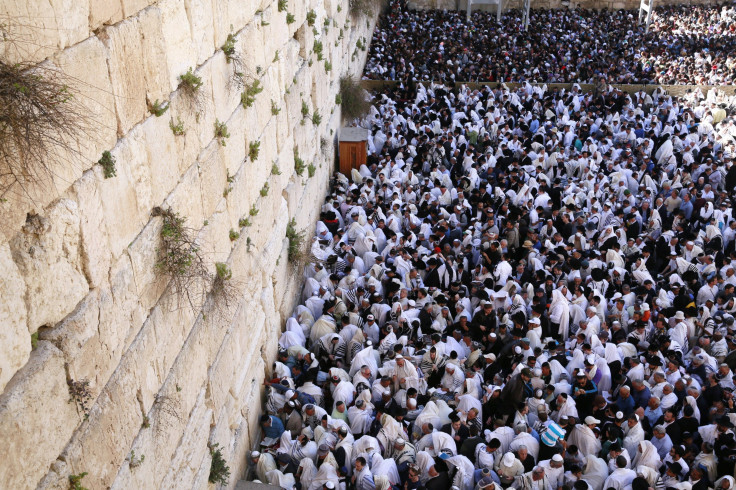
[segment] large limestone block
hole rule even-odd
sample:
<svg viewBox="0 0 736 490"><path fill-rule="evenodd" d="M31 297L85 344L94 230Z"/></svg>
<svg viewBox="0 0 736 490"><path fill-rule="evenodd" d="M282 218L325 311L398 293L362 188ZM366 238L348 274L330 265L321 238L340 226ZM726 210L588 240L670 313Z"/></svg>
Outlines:
<svg viewBox="0 0 736 490"><path fill-rule="evenodd" d="M243 2L239 0L221 0L213 3L213 15L217 22L215 22L215 46L220 47L225 43L228 35L231 31L238 32L253 20L255 13L260 7L257 2Z"/></svg>
<svg viewBox="0 0 736 490"><path fill-rule="evenodd" d="M95 31L103 25L111 25L116 23L123 19L122 3L118 0L90 0L89 7L89 31Z"/></svg>
<svg viewBox="0 0 736 490"><path fill-rule="evenodd" d="M107 278L111 261L106 223L104 219L100 186L100 181L94 171L88 170L73 185L74 194L79 208L83 268L91 287L99 287Z"/></svg>
<svg viewBox="0 0 736 490"><path fill-rule="evenodd" d="M171 209L182 217L186 219L186 226L194 229L198 229L202 226L205 219L201 197L199 165L195 163L187 170L177 186L167 198L163 206L166 209Z"/></svg>
<svg viewBox="0 0 736 490"><path fill-rule="evenodd" d="M144 121L141 127L147 159L151 163L150 167L151 183L151 202L155 204L160 203L170 194L177 184L183 172L187 167L182 166L180 160L180 150L179 139L184 137L178 137L174 135L169 126L171 120L167 113L160 117L150 117Z"/></svg>
<svg viewBox="0 0 736 490"><path fill-rule="evenodd" d="M101 191L103 196L102 205L106 222L116 224L108 228L109 242L113 258L117 259L126 247L133 241L149 218L153 206L150 170L142 128L138 126L121 140L111 152L112 156L116 159L116 176L108 179L103 178L100 167L96 167L95 171L101 181Z"/></svg>
<svg viewBox="0 0 736 490"><path fill-rule="evenodd" d="M49 160L59 162L54 167L54 189L45 189L40 201L44 206L63 194L70 185L81 176L83 172L99 160L102 151L110 149L116 142L117 125L109 123L115 116L115 102L107 64L107 51L102 42L96 37L90 38L58 54L52 61L54 66L70 77L70 87L79 94L74 98L91 118L88 125L72 145L76 153L63 153Z"/></svg>
<svg viewBox="0 0 736 490"><path fill-rule="evenodd" d="M82 41L89 36L88 16L89 12L89 0L7 0L0 3L0 18L9 19L8 31L11 37L16 41L13 48L6 51L10 62L38 62L58 51Z"/></svg>
<svg viewBox="0 0 736 490"><path fill-rule="evenodd" d="M106 29L104 41L109 52L109 68L115 101L118 126L118 136L123 136L146 115L146 89L141 40L140 25L136 20L127 20Z"/></svg>
<svg viewBox="0 0 736 490"><path fill-rule="evenodd" d="M262 42L262 34L260 30L261 20L261 15L256 15L254 20L243 28L238 35L238 42L236 48L242 59L244 66L244 72L248 78L256 78L260 76L259 67L262 71L273 58L266 59L264 51L259 48Z"/></svg>
<svg viewBox="0 0 736 490"><path fill-rule="evenodd" d="M12 377L28 360L31 349L31 340L28 332L26 306L24 301L25 287L25 282L12 258L9 244L2 244L0 250L0 394Z"/></svg>
<svg viewBox="0 0 736 490"><path fill-rule="evenodd" d="M185 9L189 20L192 39L192 45L196 55L196 64L199 65L212 56L215 49L214 42L214 32L212 2L209 0L184 0Z"/></svg>
<svg viewBox="0 0 736 490"><path fill-rule="evenodd" d="M201 199L204 215L207 217L211 215L229 187L227 171L222 157L221 146L217 140L213 140L202 153L199 160L199 166L201 189Z"/></svg>
<svg viewBox="0 0 736 490"><path fill-rule="evenodd" d="M156 265L158 261L161 242L160 235L162 224L162 219L152 219L146 225L128 249L128 253L133 269L133 275L141 309L148 310L154 306L165 289L167 282L166 278L158 272Z"/></svg>
<svg viewBox="0 0 736 490"><path fill-rule="evenodd" d="M73 310L79 301L87 294L89 287L83 272L80 245L80 218L77 203L68 199L62 199L48 211L46 216L29 216L22 230L10 243L13 259L26 283L26 305L28 309L28 329L32 333L44 325L53 325Z"/></svg>
<svg viewBox="0 0 736 490"><path fill-rule="evenodd" d="M145 84L149 103L153 103L157 100L163 101L167 99L171 90L167 60L166 47L163 36L161 10L154 6L144 10L136 17L141 34L141 43L143 58L143 68L145 76Z"/></svg>
<svg viewBox="0 0 736 490"><path fill-rule="evenodd" d="M227 145L222 148L222 152L224 161L228 175L234 176L247 159L247 151L245 136L247 131L248 123L245 116L246 111L239 105L227 121L228 130L231 136L227 141Z"/></svg>
<svg viewBox="0 0 736 490"><path fill-rule="evenodd" d="M136 13L154 3L155 3L155 0L122 0L124 18L130 17L136 14Z"/></svg>
<svg viewBox="0 0 736 490"><path fill-rule="evenodd" d="M162 0L157 5L161 12L163 40L165 41L170 88L173 92L179 84L179 76L187 72L188 68L196 66L197 53L192 44L192 38L189 21L184 2L177 0Z"/></svg>
<svg viewBox="0 0 736 490"><path fill-rule="evenodd" d="M68 402L70 397L65 375L63 354L49 342L41 341L30 360L7 385L5 391L0 398L0 437L4 442L3 456L0 460L0 479L4 488L33 488L48 470L81 420L76 404Z"/></svg>
<svg viewBox="0 0 736 490"><path fill-rule="evenodd" d="M231 81L233 71L236 67L231 63L227 63L225 55L222 51L217 51L208 62L213 67L210 71L213 94L215 117L221 121L227 121L240 104L240 93ZM233 136L238 137L233 132L232 128L230 128L231 140ZM229 145L230 140L226 141Z"/></svg>
<svg viewBox="0 0 736 490"><path fill-rule="evenodd" d="M196 405L192 412L180 444L170 462L164 479L159 488L166 489L194 488L193 482L203 460L210 457L207 445L210 427L213 416L213 410L206 404L206 388L201 388Z"/></svg>

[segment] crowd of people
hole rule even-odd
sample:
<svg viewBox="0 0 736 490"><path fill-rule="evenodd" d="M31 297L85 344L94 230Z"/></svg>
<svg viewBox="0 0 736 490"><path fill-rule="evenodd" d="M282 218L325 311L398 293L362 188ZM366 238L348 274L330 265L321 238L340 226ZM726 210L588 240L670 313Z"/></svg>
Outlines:
<svg viewBox="0 0 736 490"><path fill-rule="evenodd" d="M404 0L393 0L374 33L364 76L369 79L414 80L453 82L486 81L497 82L598 83L603 76L608 83L627 84L651 83L664 84L732 85L736 79L736 10L733 3L722 5L674 6L656 7L648 34L638 22L638 11L547 9L531 9L529 31L523 32L520 11L506 12L498 23L494 13L474 11L469 22L464 11L426 10L410 10Z"/></svg>
<svg viewBox="0 0 736 490"><path fill-rule="evenodd" d="M370 130L367 165L334 179L312 238L301 299L279 340L279 351L268 380L260 446L248 456L254 479L290 490L473 490L477 489L556 490L736 490L736 380L736 221L732 204L736 198L736 98L715 89L674 98L661 89L629 94L604 83L588 94L574 84L568 91L523 83L518 89L408 82L375 92L370 114L360 122ZM405 35L457 14L440 12L412 13L398 9ZM446 59L458 59L458 37L447 30ZM627 24L626 15L574 12L579 21L607 15ZM708 19L722 10L697 7L690 15ZM413 76L423 77L428 65L414 67ZM632 68L607 58L611 67ZM448 65L472 70L471 63ZM547 77L562 66L552 63ZM408 58L397 79L411 66Z"/></svg>

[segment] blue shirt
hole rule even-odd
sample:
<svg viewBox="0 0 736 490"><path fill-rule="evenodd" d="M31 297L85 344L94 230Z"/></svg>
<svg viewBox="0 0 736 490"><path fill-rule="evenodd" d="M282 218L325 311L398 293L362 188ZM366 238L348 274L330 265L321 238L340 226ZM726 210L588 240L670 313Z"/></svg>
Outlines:
<svg viewBox="0 0 736 490"><path fill-rule="evenodd" d="M643 390L639 391L632 389L631 392L631 397L634 398L635 406L636 407L646 408L651 397L650 389L645 386Z"/></svg>
<svg viewBox="0 0 736 490"><path fill-rule="evenodd" d="M661 440L656 437L651 437L651 442L657 450L661 460L664 461L665 457L669 454L669 452L672 447L672 442L669 435L665 434L665 435Z"/></svg>
<svg viewBox="0 0 736 490"><path fill-rule="evenodd" d="M616 404L623 413L626 418L633 413L635 408L635 399L631 395L626 398L620 397L616 400Z"/></svg>
<svg viewBox="0 0 736 490"><path fill-rule="evenodd" d="M264 427L265 436L271 438L275 439L279 439L283 433L285 429L283 424L280 418L273 416L269 416L271 423L269 427Z"/></svg>
<svg viewBox="0 0 736 490"><path fill-rule="evenodd" d="M685 212L685 218L690 221L693 210L693 205L691 201L683 201L680 206L680 209Z"/></svg>

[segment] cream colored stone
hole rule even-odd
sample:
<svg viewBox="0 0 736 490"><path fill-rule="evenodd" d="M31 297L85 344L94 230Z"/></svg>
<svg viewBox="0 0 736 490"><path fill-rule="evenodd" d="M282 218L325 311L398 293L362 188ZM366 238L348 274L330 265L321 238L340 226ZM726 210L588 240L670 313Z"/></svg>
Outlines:
<svg viewBox="0 0 736 490"><path fill-rule="evenodd" d="M28 329L32 334L42 325L53 325L74 309L76 305L86 294L89 288L83 273L79 237L80 223L78 206L74 201L63 199L51 208L45 217L37 216L29 217L23 229L10 243L13 258L26 283L26 305L28 309Z"/></svg>
<svg viewBox="0 0 736 490"><path fill-rule="evenodd" d="M81 419L75 403L69 403L69 393L64 370L63 354L49 342L41 341L30 360L5 387L5 391L0 397L0 437L4 442L4 455L0 460L0 480L5 488L32 488L41 479L57 456Z"/></svg>
<svg viewBox="0 0 736 490"><path fill-rule="evenodd" d="M195 67L197 54L192 45L191 41L192 37L184 3L179 0L163 0L158 3L161 14L163 39L166 46L167 63L169 75L170 89L175 90L179 84L179 76L187 72L189 68Z"/></svg>
<svg viewBox="0 0 736 490"><path fill-rule="evenodd" d="M117 115L119 136L126 134L132 126L139 122L146 115L146 90L141 39L138 22L134 20L127 20L106 29L106 36L105 43L109 53L109 67Z"/></svg>
<svg viewBox="0 0 736 490"><path fill-rule="evenodd" d="M109 250L107 227L103 214L102 201L98 177L93 171L89 170L73 185L76 200L79 205L82 258L85 274L91 287L97 287L106 281L111 260Z"/></svg>
<svg viewBox="0 0 736 490"><path fill-rule="evenodd" d="M69 77L70 86L77 95L74 100L81 105L80 110L90 116L90 122L72 145L76 153L63 153L50 157L49 161L56 162L53 167L54 177L53 185L44 188L39 200L42 206L46 206L65 192L75 180L81 177L82 173L98 161L103 151L109 149L115 144L117 127L115 123L110 122L115 116L115 104L109 77L106 48L98 38L92 37L56 55L48 66L60 70Z"/></svg>
<svg viewBox="0 0 736 490"><path fill-rule="evenodd" d="M162 18L161 10L154 6L141 11L136 18L141 32L141 44L143 59L143 68L145 76L145 84L149 103L153 103L157 100L164 101L168 100L171 91L169 67L167 63L166 46L163 41Z"/></svg>
<svg viewBox="0 0 736 490"><path fill-rule="evenodd" d="M200 65L212 55L215 49L214 42L214 31L212 5L211 0L184 0L185 9L189 20L192 39L192 45L196 55L196 64Z"/></svg>
<svg viewBox="0 0 736 490"><path fill-rule="evenodd" d="M219 201L225 197L229 184L227 181L227 171L223 161L220 143L215 139L205 149L199 159L199 166L201 189L201 199L203 207L203 212L205 216L210 216L214 211Z"/></svg>
<svg viewBox="0 0 736 490"><path fill-rule="evenodd" d="M8 49L6 53L10 62L39 62L57 51L73 45L87 38L89 34L88 16L89 12L89 0L8 0L0 3L0 18L13 20L9 24L10 35L16 40L13 47Z"/></svg>
<svg viewBox="0 0 736 490"><path fill-rule="evenodd" d="M180 154L179 138L174 135L169 126L171 120L166 112L163 117L150 117L141 124L141 129L147 160L150 164L151 185L151 202L155 204L160 203L173 191L186 167L180 167L181 162L179 162Z"/></svg>
<svg viewBox="0 0 736 490"><path fill-rule="evenodd" d="M111 25L116 23L123 19L122 5L120 0L90 0L89 11L89 30L94 31L104 25Z"/></svg>
<svg viewBox="0 0 736 490"><path fill-rule="evenodd" d="M197 164L193 164L185 173L177 186L165 200L163 207L167 209L169 208L178 213L187 220L186 225L195 229L199 229L206 218L203 211L200 186L199 169Z"/></svg>
<svg viewBox="0 0 736 490"><path fill-rule="evenodd" d="M125 18L131 17L141 10L156 2L153 0L122 0L123 13Z"/></svg>
<svg viewBox="0 0 736 490"><path fill-rule="evenodd" d="M107 227L111 252L114 259L118 258L123 251L134 239L148 220L153 206L151 191L151 178L142 130L139 125L115 146L111 153L116 160L116 177L104 179L100 167L96 167L95 171L100 181L100 189L103 197L102 204L105 220L109 223L114 223L114 226Z"/></svg>
<svg viewBox="0 0 736 490"><path fill-rule="evenodd" d="M0 310L0 362L0 394L13 376L28 360L31 349L31 340L28 332L26 306L24 302L25 282L12 258L10 247L4 243L0 248Z"/></svg>

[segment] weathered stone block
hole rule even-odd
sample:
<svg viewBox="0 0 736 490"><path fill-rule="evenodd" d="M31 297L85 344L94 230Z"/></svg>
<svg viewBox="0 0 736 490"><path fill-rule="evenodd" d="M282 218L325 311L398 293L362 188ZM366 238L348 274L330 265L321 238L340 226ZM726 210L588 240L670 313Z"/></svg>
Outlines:
<svg viewBox="0 0 736 490"><path fill-rule="evenodd" d="M214 40L214 32L212 2L208 0L184 0L185 7L190 26L190 30L192 38L192 46L196 55L196 64L199 65L212 56L215 49Z"/></svg>
<svg viewBox="0 0 736 490"><path fill-rule="evenodd" d="M90 0L89 5L89 30L94 31L104 25L111 25L116 23L123 19L122 3L118 0Z"/></svg>
<svg viewBox="0 0 736 490"><path fill-rule="evenodd" d="M163 41L162 13L160 9L154 6L141 11L137 17L141 34L141 45L143 57L143 66L148 102L153 103L157 100L166 101L171 91L169 68L167 62L166 45Z"/></svg>
<svg viewBox="0 0 736 490"><path fill-rule="evenodd" d="M28 360L31 349L31 341L27 325L27 314L24 299L26 285L12 257L10 247L4 243L0 248L0 298L3 298L0 302L0 328L0 394L13 376Z"/></svg>
<svg viewBox="0 0 736 490"><path fill-rule="evenodd" d="M6 488L32 488L43 476L62 449L81 419L75 404L69 402L69 392L65 375L63 354L49 342L41 341L31 359L6 386L0 400L0 436L4 442L4 456L0 460L0 480Z"/></svg>
<svg viewBox="0 0 736 490"><path fill-rule="evenodd" d="M192 44L192 38L189 20L186 11L184 2L177 0L162 0L157 4L161 12L162 26L162 38L165 42L169 76L170 90L174 91L179 84L179 76L186 73L188 69L196 65L197 54Z"/></svg>
<svg viewBox="0 0 736 490"><path fill-rule="evenodd" d="M80 227L79 208L74 201L63 199L50 209L45 216L30 216L22 230L10 243L13 258L26 284L26 305L28 309L28 329L32 334L42 325L53 325L74 309L76 305L87 293L89 289L83 270L81 257L79 231Z"/></svg>

